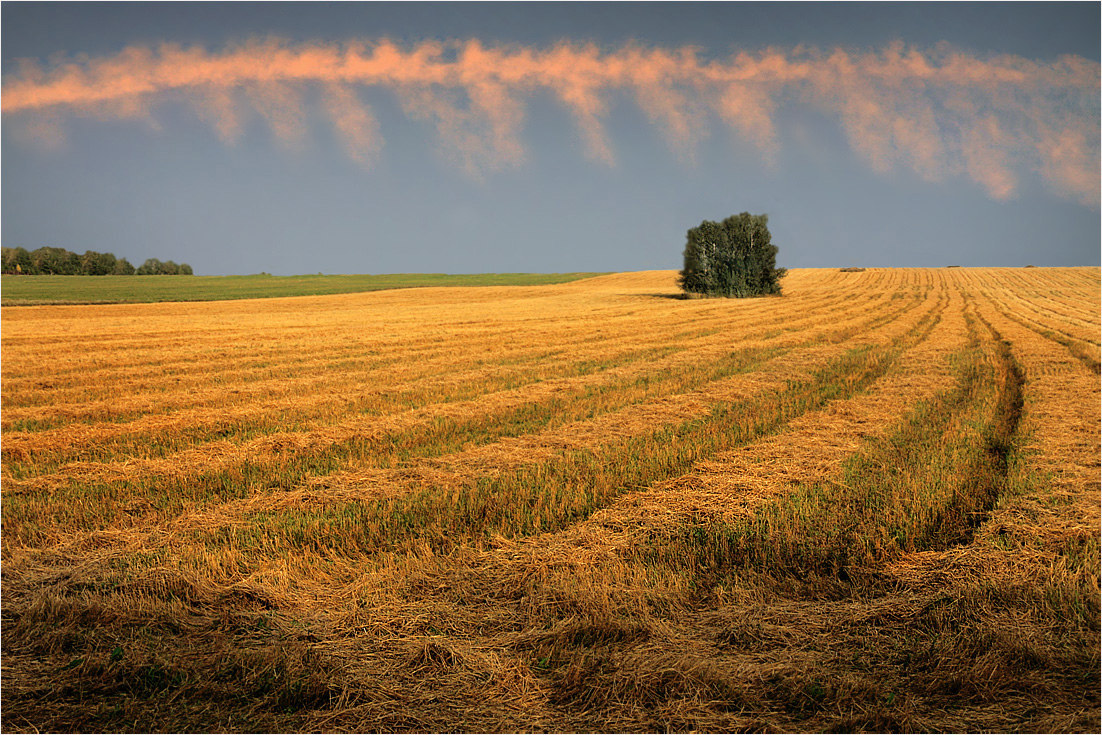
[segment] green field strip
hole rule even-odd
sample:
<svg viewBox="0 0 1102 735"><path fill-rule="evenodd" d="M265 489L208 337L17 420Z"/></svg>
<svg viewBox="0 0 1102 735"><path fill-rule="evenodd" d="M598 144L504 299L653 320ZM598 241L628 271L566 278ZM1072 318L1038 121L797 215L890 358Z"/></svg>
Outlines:
<svg viewBox="0 0 1102 735"><path fill-rule="evenodd" d="M201 301L327 295L405 288L436 287L520 286L552 285L608 274L595 272L554 274L525 273L477 274L413 274L278 276L42 276L0 275L0 303L4 306L81 304L143 303L177 301Z"/></svg>

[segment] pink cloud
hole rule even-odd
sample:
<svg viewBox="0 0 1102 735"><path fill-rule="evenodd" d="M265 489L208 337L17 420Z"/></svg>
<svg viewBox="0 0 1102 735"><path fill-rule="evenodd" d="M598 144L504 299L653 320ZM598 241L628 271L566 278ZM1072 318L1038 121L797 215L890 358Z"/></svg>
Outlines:
<svg viewBox="0 0 1102 735"><path fill-rule="evenodd" d="M1076 56L1043 62L1007 55L981 58L943 45L929 51L894 44L878 51L772 49L704 62L698 49L630 46L612 50L566 43L549 48L486 46L477 40L448 44L428 42L405 49L389 41L296 45L265 39L217 51L171 45L129 48L112 57L82 59L44 67L25 62L3 80L2 112L45 142L58 136L66 116L151 119L150 110L166 95L185 96L227 144L240 139L245 114L258 113L283 145L300 148L309 133L308 102L316 97L354 161L369 167L382 148L383 132L360 93L379 88L395 92L408 115L432 123L444 150L473 174L521 165L526 157L522 136L529 96L547 92L571 112L587 157L612 165L616 154L604 124L611 92L627 92L669 141L670 147L688 162L716 119L773 159L783 147L776 116L781 103L806 105L837 118L855 151L879 173L905 168L930 181L966 176L997 200L1014 196L1024 173L1036 173L1058 193L1096 207L1099 199L1099 64Z"/></svg>

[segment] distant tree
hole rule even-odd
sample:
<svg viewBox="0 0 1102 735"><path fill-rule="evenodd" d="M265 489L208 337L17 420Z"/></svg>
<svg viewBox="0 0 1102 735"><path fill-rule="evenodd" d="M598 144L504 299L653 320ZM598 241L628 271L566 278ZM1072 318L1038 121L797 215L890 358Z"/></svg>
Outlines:
<svg viewBox="0 0 1102 735"><path fill-rule="evenodd" d="M117 260L113 254L109 253L101 253L89 250L84 253L80 260L81 264L81 274L86 275L105 275L113 273Z"/></svg>
<svg viewBox="0 0 1102 735"><path fill-rule="evenodd" d="M28 274L32 273L32 261L30 257L30 253L23 247L14 248L2 247L2 272L5 274Z"/></svg>
<svg viewBox="0 0 1102 735"><path fill-rule="evenodd" d="M61 249L62 254L60 258L62 265L59 272L60 275L81 275L81 259L78 254L65 249Z"/></svg>
<svg viewBox="0 0 1102 735"><path fill-rule="evenodd" d="M187 264L178 264L171 260L166 261L162 261L152 258L146 260L136 271L137 275L194 275L191 266Z"/></svg>
<svg viewBox="0 0 1102 735"><path fill-rule="evenodd" d="M38 274L71 275L80 274L80 257L74 253L62 248L48 247L42 247L30 252L32 266Z"/></svg>
<svg viewBox="0 0 1102 735"><path fill-rule="evenodd" d="M39 274L54 274L56 269L60 264L54 252L55 248L41 247L30 252L32 263L32 268Z"/></svg>
<svg viewBox="0 0 1102 735"><path fill-rule="evenodd" d="M774 265L778 248L772 244L767 215L752 215L745 212L718 222L706 221L688 231L680 282L682 289L688 293L732 297L745 297L780 293L779 280L787 271Z"/></svg>
<svg viewBox="0 0 1102 735"><path fill-rule="evenodd" d="M162 274L164 264L159 260L155 258L149 258L140 266L136 269L136 275L158 275Z"/></svg>
<svg viewBox="0 0 1102 735"><path fill-rule="evenodd" d="M62 248L42 247L30 252L21 247L14 248L4 247L0 251L0 269L5 274L46 275L160 275L170 274L193 275L192 268L186 264L178 264L170 260L163 262L153 258L146 260L140 268L136 268L124 258L117 258L113 253L104 253L88 250L82 256Z"/></svg>
<svg viewBox="0 0 1102 735"><path fill-rule="evenodd" d="M15 250L15 260L17 272L30 275L37 274L31 254L26 248L18 247Z"/></svg>
<svg viewBox="0 0 1102 735"><path fill-rule="evenodd" d="M30 275L35 273L33 262L29 251L22 247L15 248L3 248L4 253L3 258L3 273L8 274L21 274Z"/></svg>

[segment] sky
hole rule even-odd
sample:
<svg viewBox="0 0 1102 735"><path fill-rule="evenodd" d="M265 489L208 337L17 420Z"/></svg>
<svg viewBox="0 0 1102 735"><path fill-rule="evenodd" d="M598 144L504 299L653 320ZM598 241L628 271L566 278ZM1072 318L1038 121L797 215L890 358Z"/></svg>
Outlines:
<svg viewBox="0 0 1102 735"><path fill-rule="evenodd" d="M5 247L111 251L137 265L149 257L190 263L197 274L573 272L679 269L688 228L742 212L767 213L780 267L1100 265L1100 3L5 3L0 6L2 137L0 143L0 239Z"/></svg>

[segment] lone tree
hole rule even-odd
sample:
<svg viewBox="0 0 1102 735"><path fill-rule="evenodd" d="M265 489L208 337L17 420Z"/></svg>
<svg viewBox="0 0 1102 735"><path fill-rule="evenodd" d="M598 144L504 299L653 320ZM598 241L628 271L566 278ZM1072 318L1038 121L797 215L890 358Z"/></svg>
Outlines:
<svg viewBox="0 0 1102 735"><path fill-rule="evenodd" d="M685 292L715 296L740 297L780 294L779 279L785 275L786 269L774 267L778 248L771 243L771 236L767 226L768 215L752 215L745 212L728 218L719 223L706 221L688 231L684 257L684 267L680 275L680 286Z"/></svg>

